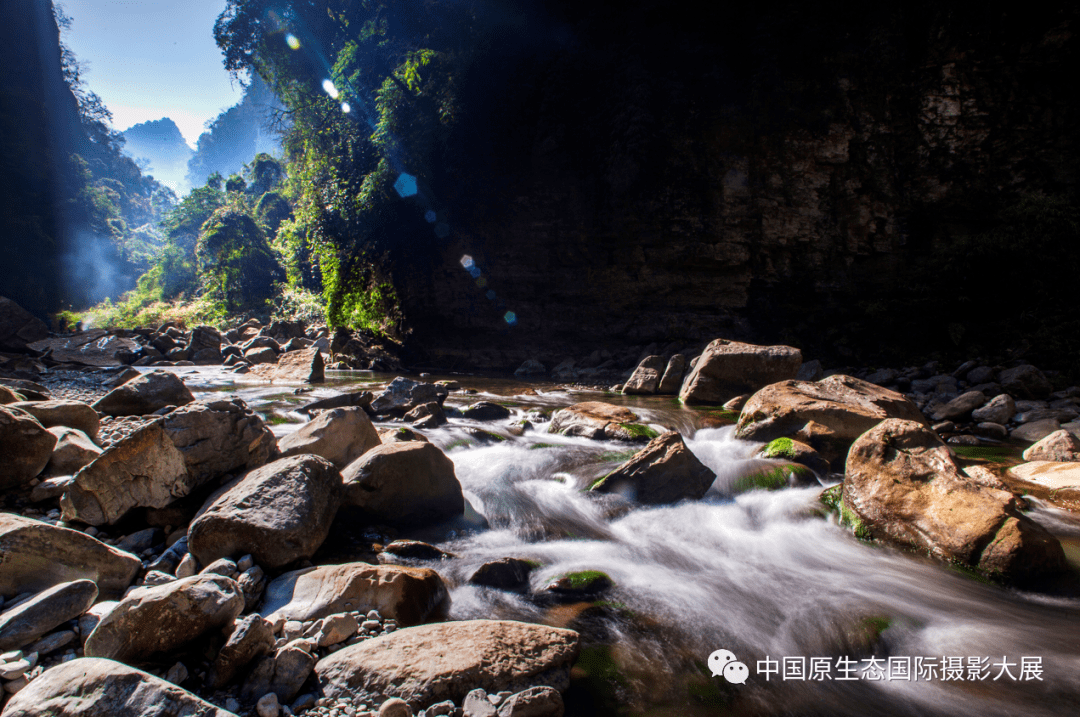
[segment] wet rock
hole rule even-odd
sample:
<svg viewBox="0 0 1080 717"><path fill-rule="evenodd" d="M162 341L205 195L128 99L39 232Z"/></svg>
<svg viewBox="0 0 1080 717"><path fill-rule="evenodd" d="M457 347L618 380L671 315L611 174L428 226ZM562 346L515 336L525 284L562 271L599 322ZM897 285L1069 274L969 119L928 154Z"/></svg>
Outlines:
<svg viewBox="0 0 1080 717"><path fill-rule="evenodd" d="M207 688L213 690L219 689L229 684L254 660L273 651L275 642L272 624L257 615L248 615L237 621L226 643L215 659L207 679Z"/></svg>
<svg viewBox="0 0 1080 717"><path fill-rule="evenodd" d="M651 395L657 392L665 365L663 357L654 355L644 358L623 386L622 393L633 395Z"/></svg>
<svg viewBox="0 0 1080 717"><path fill-rule="evenodd" d="M729 490L735 494L753 490L777 490L789 487L820 485L814 471L802 464L780 460L758 460L739 461L725 476L729 483Z"/></svg>
<svg viewBox="0 0 1080 717"><path fill-rule="evenodd" d="M1063 462L1080 461L1080 439L1072 435L1069 431L1062 429L1048 435L1024 451L1022 456L1025 461L1052 461Z"/></svg>
<svg viewBox="0 0 1080 717"><path fill-rule="evenodd" d="M46 590L59 583L85 579L94 581L103 597L114 597L122 593L130 584L141 565L138 557L111 547L82 532L6 513L0 513L0 555L4 556L0 564L0 595L13 595L26 591Z"/></svg>
<svg viewBox="0 0 1080 717"><path fill-rule="evenodd" d="M794 379L800 369L802 358L800 350L787 346L760 346L718 339L708 345L686 378L679 395L685 404L722 404L733 397L741 394L752 393L765 386L789 379Z"/></svg>
<svg viewBox="0 0 1080 717"><path fill-rule="evenodd" d="M367 452L381 444L378 434L364 410L357 407L345 407L324 411L295 432L279 440L279 449L283 457L304 454L313 454L323 457L340 469L344 468Z"/></svg>
<svg viewBox="0 0 1080 717"><path fill-rule="evenodd" d="M425 542L413 540L395 540L388 544L379 555L380 562L383 562L383 556L387 556L391 560L403 559L418 560L440 560L455 557L451 554L443 551L435 546Z"/></svg>
<svg viewBox="0 0 1080 717"><path fill-rule="evenodd" d="M244 352L243 356L245 361L250 365L269 364L276 364L278 360L278 349L268 346L262 346L249 349Z"/></svg>
<svg viewBox="0 0 1080 717"><path fill-rule="evenodd" d="M0 456L4 456L0 463L0 490L24 485L42 472L50 459L58 438L46 430L35 418L23 411L0 405Z"/></svg>
<svg viewBox="0 0 1080 717"><path fill-rule="evenodd" d="M464 512L464 500L452 461L434 444L420 442L401 442L381 445L371 450L347 467L342 474L345 491L343 505L347 506L363 520L371 523L393 525L415 525L438 521L460 515Z"/></svg>
<svg viewBox="0 0 1080 717"><path fill-rule="evenodd" d="M1061 429L1061 423L1056 419L1052 418L1029 422L1019 426L1010 432L1010 437L1016 440L1034 443Z"/></svg>
<svg viewBox="0 0 1080 717"><path fill-rule="evenodd" d="M419 406L433 401L442 405L449 393L445 386L421 382L403 377L399 377L394 379L380 395L374 399L371 405L372 412L377 415L403 415Z"/></svg>
<svg viewBox="0 0 1080 717"><path fill-rule="evenodd" d="M72 475L101 455L102 451L85 433L76 429L60 426L47 429L58 439L45 470L49 475Z"/></svg>
<svg viewBox="0 0 1080 717"><path fill-rule="evenodd" d="M294 642L281 647L273 654L260 659L241 690L241 697L252 701L262 694L273 693L283 702L289 702L297 695L315 666L316 658Z"/></svg>
<svg viewBox="0 0 1080 717"><path fill-rule="evenodd" d="M746 440L768 442L781 437L794 438L812 447L835 467L842 466L849 447L854 440L885 418L898 418L925 423L925 418L916 406L900 394L848 376L837 374L816 382L785 381L762 388L748 400L741 413L735 435Z"/></svg>
<svg viewBox="0 0 1080 717"><path fill-rule="evenodd" d="M68 621L78 617L94 603L98 595L98 589L94 582L89 580L78 580L56 585L38 594L13 608L6 611L0 617L0 650L7 650L26 646Z"/></svg>
<svg viewBox="0 0 1080 717"><path fill-rule="evenodd" d="M633 457L593 485L589 490L606 493L615 492L639 503L652 504L668 504L687 499L697 500L704 496L715 480L715 474L700 462L686 446L680 434L676 432L667 432L654 439Z"/></svg>
<svg viewBox="0 0 1080 717"><path fill-rule="evenodd" d="M982 436L996 440L1001 441L1005 440L1008 436L1008 429L1003 425L997 423L987 422L983 422L975 425L972 431L977 435Z"/></svg>
<svg viewBox="0 0 1080 717"><path fill-rule="evenodd" d="M296 560L311 557L326 538L340 501L342 489L340 473L327 461L311 454L281 459L250 472L213 501L189 526L189 551L205 566L222 557L238 557L249 554L264 568L278 569Z"/></svg>
<svg viewBox="0 0 1080 717"><path fill-rule="evenodd" d="M508 557L485 563L468 579L469 583L480 586L516 592L524 592L528 590L530 575L536 564L523 559Z"/></svg>
<svg viewBox="0 0 1080 717"><path fill-rule="evenodd" d="M250 470L264 465L276 453L275 437L259 415L250 410L241 399L228 400L204 401L192 402L169 413L161 423L164 431L181 454L193 485L200 485L223 474L243 470Z"/></svg>
<svg viewBox="0 0 1080 717"><path fill-rule="evenodd" d="M49 336L48 327L39 319L10 299L0 296L0 351L25 352L29 344L45 339Z"/></svg>
<svg viewBox="0 0 1080 717"><path fill-rule="evenodd" d="M87 639L84 648L87 657L102 657L127 662L144 660L161 653L169 653L207 633L232 623L241 613L245 602L236 581L219 575L207 574L182 579L156 586L138 588L132 591L101 619Z"/></svg>
<svg viewBox="0 0 1080 717"><path fill-rule="evenodd" d="M638 415L626 408L600 402L582 402L554 412L548 432L597 439L617 440L631 442L647 442L659 434L640 423Z"/></svg>
<svg viewBox="0 0 1080 717"><path fill-rule="evenodd" d="M429 440L422 434L408 427L397 427L399 428L378 429L379 436L383 444L388 444L398 442L429 442Z"/></svg>
<svg viewBox="0 0 1080 717"><path fill-rule="evenodd" d="M1077 417L1080 412L1074 407L1060 409L1042 408L1027 410L1017 414L1013 417L1013 421L1019 424L1023 424L1041 420L1054 419L1061 421L1067 421Z"/></svg>
<svg viewBox="0 0 1080 717"><path fill-rule="evenodd" d="M421 405L411 410L404 416L404 420L411 423L420 428L430 428L447 423L447 419L442 407L436 402L432 401Z"/></svg>
<svg viewBox="0 0 1080 717"><path fill-rule="evenodd" d="M534 359L528 359L519 366L514 372L516 376L536 376L546 374L547 370L544 364Z"/></svg>
<svg viewBox="0 0 1080 717"><path fill-rule="evenodd" d="M237 717L232 713L222 710L179 687L145 672L109 659L79 658L57 665L32 681L8 702L3 717L192 717Z"/></svg>
<svg viewBox="0 0 1080 717"><path fill-rule="evenodd" d="M417 707L447 698L459 703L471 689L480 688L490 693L525 689L540 683L564 689L569 685L569 669L578 653L579 641L577 632L521 622L486 620L470 620L418 626L401 630L347 647L319 661L314 670L326 694L332 697L348 697L360 688L398 697ZM424 660L414 660L410 655L425 655Z"/></svg>
<svg viewBox="0 0 1080 717"><path fill-rule="evenodd" d="M254 368L254 373L261 377L273 381L300 381L308 383L321 383L325 381L325 364L322 354L317 347L286 351L277 357L276 363L263 363Z"/></svg>
<svg viewBox="0 0 1080 717"><path fill-rule="evenodd" d="M1014 399L1007 394L1001 394L996 396L983 406L972 411L972 420L978 422L988 422L1004 424L1011 420L1017 411Z"/></svg>
<svg viewBox="0 0 1080 717"><path fill-rule="evenodd" d="M1024 399L1044 399L1051 393L1053 389L1050 383L1042 373L1035 367L1027 364L1001 371L998 377L998 382L1004 391L1015 398Z"/></svg>
<svg viewBox="0 0 1080 717"><path fill-rule="evenodd" d="M1061 545L1043 527L1020 513L1013 494L980 486L961 472L948 448L933 432L918 422L888 419L860 437L851 448L843 488L843 510L858 534L892 542L926 552L939 559L968 566L991 578L1020 584L1067 569Z"/></svg>
<svg viewBox="0 0 1080 717"><path fill-rule="evenodd" d="M819 476L826 476L829 471L829 464L819 453L805 443L788 438L777 438L765 445L757 454L759 458L786 460L806 466Z"/></svg>
<svg viewBox="0 0 1080 717"><path fill-rule="evenodd" d="M508 698L499 706L498 717L563 717L565 710L564 703L559 692L547 686L536 686L513 695Z"/></svg>
<svg viewBox="0 0 1080 717"><path fill-rule="evenodd" d="M675 354L669 360L659 384L655 393L662 395L674 395L678 394L682 384L683 375L686 368L686 357L682 354Z"/></svg>
<svg viewBox="0 0 1080 717"><path fill-rule="evenodd" d="M608 575L603 572L592 570L574 572L556 577L552 580L538 592L538 598L551 598L563 602L575 602L592 600L613 587L614 583Z"/></svg>
<svg viewBox="0 0 1080 717"><path fill-rule="evenodd" d="M313 621L339 613L376 610L384 617L396 620L399 625L406 626L418 624L429 618L447 597L446 587L437 573L431 569L360 563L321 566L286 573L271 581L267 588L261 614L272 622L279 619Z"/></svg>
<svg viewBox="0 0 1080 717"><path fill-rule="evenodd" d="M27 401L10 404L9 407L19 408L34 416L43 427L48 428L63 426L80 430L92 439L96 440L100 422L99 414L89 405L81 401L55 399L44 401Z"/></svg>
<svg viewBox="0 0 1080 717"><path fill-rule="evenodd" d="M470 405L460 410L462 417L473 420L482 421L490 421L506 419L510 417L511 413L509 409L505 407L495 403L487 401L480 401Z"/></svg>
<svg viewBox="0 0 1080 717"><path fill-rule="evenodd" d="M182 406L192 402L194 398L184 383L175 373L160 370L147 373L120 386L104 396L92 405L97 412L112 416L147 415L167 406Z"/></svg>
<svg viewBox="0 0 1080 717"><path fill-rule="evenodd" d="M961 420L986 403L986 396L979 391L969 391L954 398L935 412L932 417L934 421L955 420Z"/></svg>
<svg viewBox="0 0 1080 717"><path fill-rule="evenodd" d="M161 508L188 494L195 486L188 473L182 455L165 433L159 420L145 425L129 436L115 443L91 463L78 472L61 499L64 521L77 521L96 526L114 523L135 507Z"/></svg>
<svg viewBox="0 0 1080 717"><path fill-rule="evenodd" d="M311 414L313 411L353 406L363 408L369 407L373 399L373 394L369 391L354 391L356 392L345 393L315 401L304 405L297 409L299 412Z"/></svg>

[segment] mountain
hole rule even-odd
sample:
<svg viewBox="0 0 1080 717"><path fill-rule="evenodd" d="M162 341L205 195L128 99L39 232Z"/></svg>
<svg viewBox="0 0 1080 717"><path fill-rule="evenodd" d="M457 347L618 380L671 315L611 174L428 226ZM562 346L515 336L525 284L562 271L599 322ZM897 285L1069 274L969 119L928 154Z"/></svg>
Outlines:
<svg viewBox="0 0 1080 717"><path fill-rule="evenodd" d="M143 166L143 170L181 195L189 189L186 177L188 162L195 153L186 143L179 129L171 119L166 117L159 120L146 122L134 125L123 133L125 140L124 153L137 160L145 160L149 163Z"/></svg>

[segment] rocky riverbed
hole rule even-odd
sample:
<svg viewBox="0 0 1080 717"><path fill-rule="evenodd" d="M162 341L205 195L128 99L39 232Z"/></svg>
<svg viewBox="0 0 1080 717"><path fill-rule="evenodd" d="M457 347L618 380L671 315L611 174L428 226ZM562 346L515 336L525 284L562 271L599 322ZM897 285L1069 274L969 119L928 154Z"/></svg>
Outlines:
<svg viewBox="0 0 1080 717"><path fill-rule="evenodd" d="M3 512L0 516L0 676L8 715L526 715L631 713L730 714L1056 714L1077 700L1075 622L1080 603L1080 443L1075 435L1080 392L1024 364L827 371L795 350L718 340L696 350L648 347L629 369L591 368L523 366L517 378L352 370L353 365L394 368L388 346L315 328L249 323L224 333L206 327L37 339L36 348L7 356L0 381ZM1040 656L1040 680L829 683L762 678L759 666L781 655L841 659L962 655L971 659ZM709 674L704 661L723 646L752 666L747 684L737 686Z"/></svg>

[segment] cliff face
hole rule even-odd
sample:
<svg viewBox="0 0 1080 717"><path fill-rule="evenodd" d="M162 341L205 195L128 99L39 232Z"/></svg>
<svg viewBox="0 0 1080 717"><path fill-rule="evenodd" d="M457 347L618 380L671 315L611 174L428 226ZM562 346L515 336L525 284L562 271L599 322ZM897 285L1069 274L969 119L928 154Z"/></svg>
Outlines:
<svg viewBox="0 0 1080 717"><path fill-rule="evenodd" d="M452 232L443 240L409 229L394 267L413 341L432 363L512 367L528 356L555 362L603 348L673 342L692 343L721 336L793 343L830 359L896 357L894 344L910 340L963 348L964 317L973 307L948 306L949 288L933 285L938 253L958 237L989 229L997 208L1028 191L1074 196L1077 164L1076 13L1070 9L974 18L946 10L835 12L782 5L733 17L725 27L703 28L690 16L671 18L646 2L614 22L606 15L549 17L544 41L519 42L510 61L482 63L465 84L466 117L433 189ZM483 287L459 263L467 254L482 272Z"/></svg>

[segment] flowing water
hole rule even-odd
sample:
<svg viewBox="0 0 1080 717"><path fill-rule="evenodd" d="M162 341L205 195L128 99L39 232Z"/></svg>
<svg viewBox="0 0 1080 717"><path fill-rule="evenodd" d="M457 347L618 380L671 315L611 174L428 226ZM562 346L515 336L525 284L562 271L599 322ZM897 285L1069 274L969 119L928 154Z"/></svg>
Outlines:
<svg viewBox="0 0 1080 717"><path fill-rule="evenodd" d="M450 394L449 407L487 398L509 404L517 419L530 416L537 427L521 436L510 435L509 421L481 423L458 419L425 435L450 455L467 499L487 525L462 525L420 535L456 557L432 564L451 588L451 619L490 618L519 619L578 629L585 645L567 696L568 714L899 715L1080 715L1080 600L999 588L905 552L861 543L820 510L820 487L731 494L732 480L756 446L733 438L731 427L700 428L716 416L683 408L670 398L629 398L607 394L572 393L533 383L538 395L523 395L526 385L509 380L456 377L477 395ZM719 476L706 499L672 506L627 508L589 496L581 490L633 454L633 445L548 435L543 419L552 409L587 399L627 404L648 423L678 429L695 455ZM535 591L568 572L603 571L615 585L603 594L566 605L537 601L518 594L470 585L467 580L483 563L506 556L535 561L530 584ZM221 372L202 370L186 378L199 392L236 394L272 420L279 435L297 427L295 405L367 382L377 386L393 377L348 373L305 395L293 395L294 386L235 385ZM1038 504L1030 515L1060 536L1075 567L1079 567L1080 519ZM718 649L728 649L750 668L748 681L739 685L710 674L707 657Z"/></svg>

